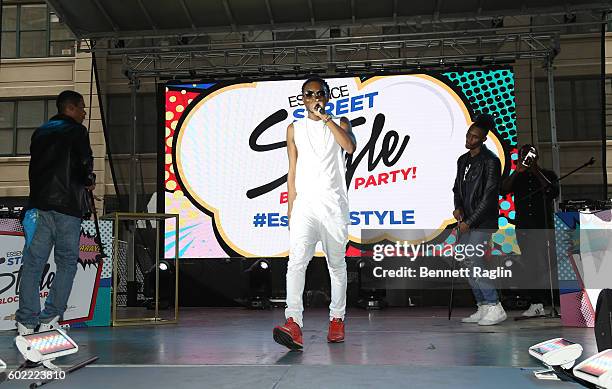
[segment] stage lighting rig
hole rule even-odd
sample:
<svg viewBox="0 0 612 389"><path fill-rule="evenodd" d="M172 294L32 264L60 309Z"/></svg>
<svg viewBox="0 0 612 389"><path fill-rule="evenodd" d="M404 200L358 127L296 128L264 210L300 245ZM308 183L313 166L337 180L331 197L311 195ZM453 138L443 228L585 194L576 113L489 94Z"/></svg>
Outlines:
<svg viewBox="0 0 612 389"><path fill-rule="evenodd" d="M612 349L607 349L587 359L576 366L573 370L575 376L583 380L591 383L599 387L608 389L612 389Z"/></svg>
<svg viewBox="0 0 612 389"><path fill-rule="evenodd" d="M53 364L53 360L59 357L76 353L79 349L77 344L61 329L56 329L49 331L41 332L22 336L20 335L15 338L15 344L20 352L26 360L36 363L42 363L43 366L54 371L61 370Z"/></svg>

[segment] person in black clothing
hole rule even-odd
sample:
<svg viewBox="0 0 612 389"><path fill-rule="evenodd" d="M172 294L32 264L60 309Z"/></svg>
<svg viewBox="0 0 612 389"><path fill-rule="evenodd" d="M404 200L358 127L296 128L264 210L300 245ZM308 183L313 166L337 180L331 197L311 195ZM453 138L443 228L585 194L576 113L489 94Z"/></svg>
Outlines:
<svg viewBox="0 0 612 389"><path fill-rule="evenodd" d="M488 133L495 128L495 122L493 116L486 114L478 115L467 131L465 147L470 151L459 157L457 164L457 173L453 188L455 209L453 215L458 222L459 236L458 244L464 245L466 254L468 249L471 245L470 251L475 254L465 259L465 265L471 270L468 279L478 306L477 312L461 320L466 323L477 323L481 325L495 325L505 320L507 316L499 300L497 292L489 279L485 277L479 277L474 273L474 269L485 267L484 257L491 234L489 230L496 230L498 226L499 211L498 206L499 189L501 177L501 164L498 158L484 144L487 138Z"/></svg>
<svg viewBox="0 0 612 389"><path fill-rule="evenodd" d="M550 303L549 277L543 275L548 275L548 260L547 247L548 231L554 227L553 220L554 211L553 202L559 195L559 190L556 173L539 167L537 150L532 145L526 144L519 149L516 172L502 180L502 193L514 193L515 209L515 222L517 242L521 251L522 264L524 268L523 280L527 289L525 293L531 304L527 310L523 312L523 316L537 316L545 314L544 303ZM552 275L556 274L556 261L551 261L551 267ZM551 259L555 258L552 251ZM531 149L531 155L527 155Z"/></svg>
<svg viewBox="0 0 612 389"><path fill-rule="evenodd" d="M31 334L37 329L44 331L56 328L59 320L67 308L67 302L70 295L79 257L79 243L82 217L89 211L86 190L93 190L95 186L95 176L93 172L93 158L87 129L82 125L86 115L83 96L73 91L64 91L57 98L56 102L58 113L34 132L31 139L29 172L30 194L23 220L26 242L23 253L19 294L19 307L16 313L17 327L20 334ZM41 276L50 254L54 247L54 260L56 264L56 273L42 312L39 297Z"/></svg>

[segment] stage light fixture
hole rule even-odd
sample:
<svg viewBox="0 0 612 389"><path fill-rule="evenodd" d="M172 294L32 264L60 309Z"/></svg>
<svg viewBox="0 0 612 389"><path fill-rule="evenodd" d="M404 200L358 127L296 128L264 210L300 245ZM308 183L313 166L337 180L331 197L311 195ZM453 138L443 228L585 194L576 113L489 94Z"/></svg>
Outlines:
<svg viewBox="0 0 612 389"><path fill-rule="evenodd" d="M15 344L20 352L26 360L36 363L41 363L45 367L52 370L59 371L60 369L52 363L55 358L76 353L78 350L78 346L65 332L59 329L42 332L22 336L20 335L15 338Z"/></svg>
<svg viewBox="0 0 612 389"><path fill-rule="evenodd" d="M270 297L271 293L271 266L269 260L261 258L257 260L245 270L248 280L248 298L247 307L251 309L267 309L271 307Z"/></svg>
<svg viewBox="0 0 612 389"><path fill-rule="evenodd" d="M358 261L358 280L359 298L356 304L360 307L367 310L379 310L387 307L387 303L385 300L386 294L386 290L373 287L368 287L368 283L373 282L373 268L371 264L371 259L365 258Z"/></svg>
<svg viewBox="0 0 612 389"><path fill-rule="evenodd" d="M576 21L576 14L574 13L569 13L564 15L564 23L568 24L571 23L575 23Z"/></svg>
<svg viewBox="0 0 612 389"><path fill-rule="evenodd" d="M611 389L612 387L612 349L607 349L587 359L579 364L573 369L573 373L576 377L602 388Z"/></svg>
<svg viewBox="0 0 612 389"><path fill-rule="evenodd" d="M492 29L493 28L500 28L504 27L504 21L503 17L496 17L491 20Z"/></svg>
<svg viewBox="0 0 612 389"><path fill-rule="evenodd" d="M559 380L560 375L574 379L567 370L574 366L575 361L582 355L583 349L581 345L562 338L554 338L534 345L529 348L529 354L542 362L549 369L534 371L535 377L539 379L548 379Z"/></svg>
<svg viewBox="0 0 612 389"><path fill-rule="evenodd" d="M171 306L173 301L175 289L175 270L173 264L165 260L160 260L158 265L159 273L159 291L158 295L159 299L159 309L165 310ZM155 294L155 281L156 277L155 266L153 270L144 275L144 293L147 300L146 301L145 306L150 310L155 309L155 302L154 298Z"/></svg>

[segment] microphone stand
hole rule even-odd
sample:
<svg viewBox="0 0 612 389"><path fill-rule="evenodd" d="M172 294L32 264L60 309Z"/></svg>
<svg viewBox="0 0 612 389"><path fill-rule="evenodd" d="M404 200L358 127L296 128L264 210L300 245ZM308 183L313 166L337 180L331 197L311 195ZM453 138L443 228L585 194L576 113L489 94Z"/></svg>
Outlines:
<svg viewBox="0 0 612 389"><path fill-rule="evenodd" d="M552 262L550 250L550 242L549 209L546 197L546 193L543 193L542 198L542 203L544 211L544 222L546 237L546 254L548 266L550 295L551 299L551 310L549 315L531 316L525 316L515 317L515 321L526 320L537 318L560 318L560 315L556 309L554 298L554 294L552 268ZM536 168L537 173L544 179L545 183L541 183L540 188L515 201L515 203L527 200L539 193L544 192L562 180L582 169L586 167L594 164L595 160L592 156L589 161L551 182L543 173L539 168Z"/></svg>

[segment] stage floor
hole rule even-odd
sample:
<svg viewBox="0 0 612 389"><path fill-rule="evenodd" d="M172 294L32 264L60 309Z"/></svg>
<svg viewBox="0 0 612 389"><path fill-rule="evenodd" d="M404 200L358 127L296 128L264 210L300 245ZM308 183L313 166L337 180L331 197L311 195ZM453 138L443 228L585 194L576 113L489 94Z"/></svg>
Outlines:
<svg viewBox="0 0 612 389"><path fill-rule="evenodd" d="M148 388L173 386L177 388L230 387L267 388L357 387L490 388L570 388L579 386L569 383L536 381L531 371L543 367L526 352L529 346L549 338L564 337L584 346L584 358L597 353L593 329L562 327L559 319L512 320L520 312L509 312L509 319L500 325L488 327L461 323L460 318L472 312L465 309L455 309L452 320L448 321L446 308L394 308L378 311L349 310L346 320L347 331L345 344L330 344L326 343L327 311L320 309L306 311L304 318L304 352L291 352L272 341L272 327L284 321L283 310L253 311L240 308L182 308L178 325L72 329L70 334L80 346L79 353L56 361L63 367L95 355L99 356L97 363L68 376L65 381L53 383L53 387ZM14 333L0 331L0 356L13 370L21 363L20 356L13 343ZM3 387L26 387L29 382L3 382Z"/></svg>

